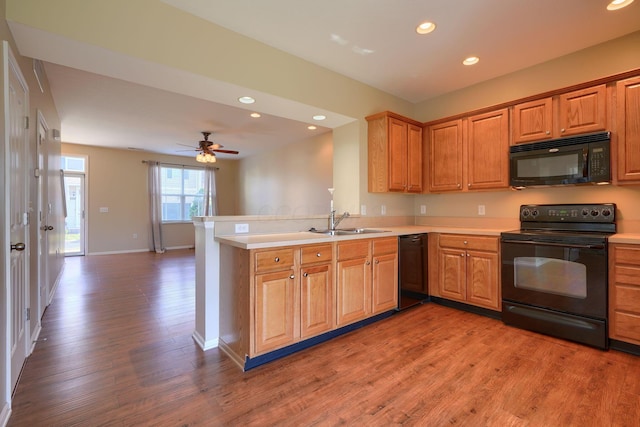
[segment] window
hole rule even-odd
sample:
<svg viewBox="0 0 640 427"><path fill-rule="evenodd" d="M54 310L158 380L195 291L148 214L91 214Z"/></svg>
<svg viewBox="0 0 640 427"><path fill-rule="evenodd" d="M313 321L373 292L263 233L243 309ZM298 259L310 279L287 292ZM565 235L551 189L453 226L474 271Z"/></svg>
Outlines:
<svg viewBox="0 0 640 427"><path fill-rule="evenodd" d="M204 184L205 174L203 169L193 169L178 167L161 166L162 219L163 222L190 221L193 216L199 216L203 215L204 207Z"/></svg>

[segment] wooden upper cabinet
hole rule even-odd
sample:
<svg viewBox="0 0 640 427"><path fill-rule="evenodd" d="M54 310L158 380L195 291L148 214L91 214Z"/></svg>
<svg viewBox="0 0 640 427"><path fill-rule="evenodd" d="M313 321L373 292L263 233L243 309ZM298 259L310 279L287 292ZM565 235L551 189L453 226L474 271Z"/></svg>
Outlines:
<svg viewBox="0 0 640 427"><path fill-rule="evenodd" d="M617 82L616 90L617 98L617 107L616 111L617 127L617 179L621 182L640 181L640 76Z"/></svg>
<svg viewBox="0 0 640 427"><path fill-rule="evenodd" d="M391 112L383 112L366 118L368 122L368 192L409 192L420 193L423 189L422 128L420 123Z"/></svg>
<svg viewBox="0 0 640 427"><path fill-rule="evenodd" d="M606 85L604 84L562 94L554 98L548 97L515 105L513 109L512 140L513 144L541 141L548 139L606 130L607 124L607 106Z"/></svg>
<svg viewBox="0 0 640 427"><path fill-rule="evenodd" d="M553 138L553 116L552 99L550 97L515 105L513 108L513 119L512 140L514 144L538 141Z"/></svg>
<svg viewBox="0 0 640 427"><path fill-rule="evenodd" d="M600 85L559 95L559 137L591 132L602 131L606 129L606 109L606 85Z"/></svg>
<svg viewBox="0 0 640 427"><path fill-rule="evenodd" d="M467 178L467 188L472 189L508 188L509 184L509 112L506 108L496 111L469 117L467 121L467 151L468 155Z"/></svg>
<svg viewBox="0 0 640 427"><path fill-rule="evenodd" d="M428 135L429 163L429 191L436 192L461 190L463 181L463 128L462 119L432 125L427 128Z"/></svg>

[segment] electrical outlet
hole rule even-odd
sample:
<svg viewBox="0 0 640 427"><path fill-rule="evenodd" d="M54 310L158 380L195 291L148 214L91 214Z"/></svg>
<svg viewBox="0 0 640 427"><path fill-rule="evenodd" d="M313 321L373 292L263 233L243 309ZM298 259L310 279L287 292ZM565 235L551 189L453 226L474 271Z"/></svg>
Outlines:
<svg viewBox="0 0 640 427"><path fill-rule="evenodd" d="M478 205L478 215L482 216L485 215L485 205Z"/></svg>
<svg viewBox="0 0 640 427"><path fill-rule="evenodd" d="M109 208L107 207L100 207L99 210L100 213L107 213L109 212Z"/></svg>
<svg viewBox="0 0 640 427"><path fill-rule="evenodd" d="M381 205L381 215L386 215L386 207L385 205Z"/></svg>
<svg viewBox="0 0 640 427"><path fill-rule="evenodd" d="M425 215L426 213L426 205L420 205L420 214Z"/></svg>
<svg viewBox="0 0 640 427"><path fill-rule="evenodd" d="M367 210L366 205L361 205L360 212L361 215L366 215Z"/></svg>
<svg viewBox="0 0 640 427"><path fill-rule="evenodd" d="M249 231L249 224L235 224L235 233L248 233Z"/></svg>

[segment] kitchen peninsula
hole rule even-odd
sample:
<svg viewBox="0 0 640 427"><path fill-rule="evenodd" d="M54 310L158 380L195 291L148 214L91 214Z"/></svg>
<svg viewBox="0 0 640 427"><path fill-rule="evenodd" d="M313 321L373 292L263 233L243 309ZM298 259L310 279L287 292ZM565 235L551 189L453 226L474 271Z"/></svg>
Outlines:
<svg viewBox="0 0 640 427"><path fill-rule="evenodd" d="M302 230L322 226L326 217L267 221L268 225L257 234L233 234L228 232L238 220L237 216L196 219L196 258L197 262L196 289L197 296L195 341L204 349L218 346L242 368L247 369L310 346L392 315L397 307L398 269L397 236L419 233L438 233L489 236L497 240L502 229L471 228L415 225L369 226L377 232L331 236ZM260 224L251 224L251 229L260 229Z"/></svg>

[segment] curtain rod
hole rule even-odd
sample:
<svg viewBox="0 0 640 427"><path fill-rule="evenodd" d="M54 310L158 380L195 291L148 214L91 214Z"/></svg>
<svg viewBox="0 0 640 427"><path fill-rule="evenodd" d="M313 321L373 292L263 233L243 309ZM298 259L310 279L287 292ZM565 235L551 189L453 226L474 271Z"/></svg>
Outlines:
<svg viewBox="0 0 640 427"><path fill-rule="evenodd" d="M200 167L204 168L204 166L194 166L190 165L178 164L162 162L157 162L163 165L173 166L188 167ZM142 160L142 163L149 163L149 161L147 160ZM219 170L221 168L217 167L214 167L215 170Z"/></svg>

